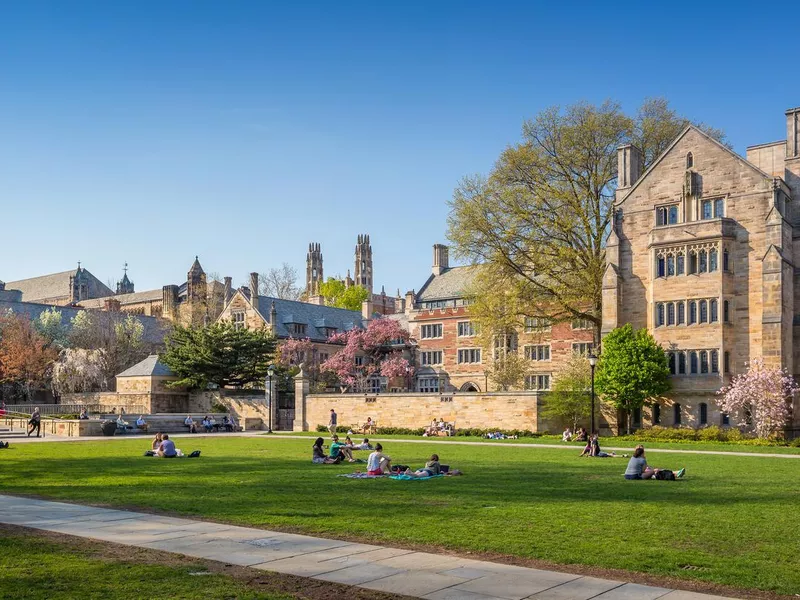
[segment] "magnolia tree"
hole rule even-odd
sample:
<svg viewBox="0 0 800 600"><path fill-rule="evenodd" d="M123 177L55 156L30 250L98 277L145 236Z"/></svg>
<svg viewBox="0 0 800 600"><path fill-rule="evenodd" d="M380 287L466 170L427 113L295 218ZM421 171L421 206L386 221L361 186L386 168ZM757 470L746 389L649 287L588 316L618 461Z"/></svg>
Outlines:
<svg viewBox="0 0 800 600"><path fill-rule="evenodd" d="M103 350L90 350L77 348L63 350L60 358L53 367L52 383L54 391L60 396L66 393L91 392L107 389L105 354Z"/></svg>
<svg viewBox="0 0 800 600"><path fill-rule="evenodd" d="M772 368L765 366L763 359L754 359L750 364L747 372L734 377L731 384L719 390L720 399L718 403L721 410L731 415L736 415L739 420L738 426L752 426L758 438L766 438L778 431L785 425L789 416L789 400L800 388L791 376L781 368Z"/></svg>
<svg viewBox="0 0 800 600"><path fill-rule="evenodd" d="M394 320L386 318L371 320L366 329L352 329L348 331L335 333L329 337L329 343L343 345L342 349L321 364L321 370L335 375L343 387L358 390L365 390L367 381L371 378L381 376L389 378L396 377L406 377L414 371L403 355L403 349L409 341L409 334Z"/></svg>

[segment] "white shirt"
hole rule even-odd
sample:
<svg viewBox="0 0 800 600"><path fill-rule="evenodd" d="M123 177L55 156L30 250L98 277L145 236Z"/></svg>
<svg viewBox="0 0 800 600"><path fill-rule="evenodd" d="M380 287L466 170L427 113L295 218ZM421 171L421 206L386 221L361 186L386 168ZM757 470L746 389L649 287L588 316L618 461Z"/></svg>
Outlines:
<svg viewBox="0 0 800 600"><path fill-rule="evenodd" d="M385 458L389 459L385 455L380 452L376 451L370 454L368 458L367 465L367 470L372 471L381 470L381 459Z"/></svg>
<svg viewBox="0 0 800 600"><path fill-rule="evenodd" d="M188 425L189 425L193 424L193 420L191 417L187 417L185 420L185 424Z"/></svg>

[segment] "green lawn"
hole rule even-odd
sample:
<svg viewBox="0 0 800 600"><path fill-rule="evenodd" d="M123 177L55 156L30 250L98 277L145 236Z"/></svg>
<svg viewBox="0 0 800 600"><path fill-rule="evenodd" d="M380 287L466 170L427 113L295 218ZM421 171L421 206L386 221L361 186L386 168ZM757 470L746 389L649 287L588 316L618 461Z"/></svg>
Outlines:
<svg viewBox="0 0 800 600"><path fill-rule="evenodd" d="M38 536L6 535L0 533L0 598L19 600L72 600L79 598L86 600L128 600L132 598L207 599L276 600L293 598L287 595L276 595L255 591L227 576L208 573L203 565L189 564L176 567L128 560L121 558L108 558L79 550L70 545L44 540ZM192 576L191 572L205 572L204 576Z"/></svg>
<svg viewBox="0 0 800 600"><path fill-rule="evenodd" d="M333 536L345 535L379 543L427 544L462 551L479 551L628 570L794 594L800 591L800 544L795 530L800 516L800 459L654 453L649 459L654 466L672 468L687 467L687 478L677 482L627 481L621 477L627 460L578 458L577 452L537 447L386 443L384 450L399 462L419 467L432 451L440 454L442 462L463 470L466 476L421 482L344 479L335 475L355 469L353 465L311 465L310 441L275 437L241 438L182 438L176 444L185 452L202 449L201 459L165 460L141 457L150 440L16 445L0 455L0 492L38 495L67 500L174 511L227 522Z"/></svg>

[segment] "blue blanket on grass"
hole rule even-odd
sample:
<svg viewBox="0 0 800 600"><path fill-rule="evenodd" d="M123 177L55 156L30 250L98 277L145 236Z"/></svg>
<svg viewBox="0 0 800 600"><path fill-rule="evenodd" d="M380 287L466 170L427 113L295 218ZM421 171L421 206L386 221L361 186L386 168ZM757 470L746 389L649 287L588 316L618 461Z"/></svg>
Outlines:
<svg viewBox="0 0 800 600"><path fill-rule="evenodd" d="M444 474L441 474L424 477L413 477L408 475L402 474L392 475L391 474L390 479L407 481L412 480L416 480L420 481L429 480L435 478L444 477Z"/></svg>
<svg viewBox="0 0 800 600"><path fill-rule="evenodd" d="M338 477L341 477L357 479L370 479L383 478L387 475L370 475L365 472L359 472L357 473L351 473L339 474Z"/></svg>

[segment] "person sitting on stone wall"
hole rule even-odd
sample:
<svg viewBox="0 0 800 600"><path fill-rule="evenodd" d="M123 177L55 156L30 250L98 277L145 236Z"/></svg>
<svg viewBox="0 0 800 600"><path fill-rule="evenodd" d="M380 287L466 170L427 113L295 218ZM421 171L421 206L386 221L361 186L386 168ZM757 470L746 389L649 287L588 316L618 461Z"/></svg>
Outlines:
<svg viewBox="0 0 800 600"><path fill-rule="evenodd" d="M88 420L89 418L88 413L86 408L83 408L80 413L79 416L79 420Z"/></svg>
<svg viewBox="0 0 800 600"><path fill-rule="evenodd" d="M144 415L140 415L136 421L136 427L142 431L146 433L148 429L148 425L146 421L143 416Z"/></svg>
<svg viewBox="0 0 800 600"><path fill-rule="evenodd" d="M225 429L226 431L231 432L233 431L233 425L228 415L225 415L223 418L222 425Z"/></svg>
<svg viewBox="0 0 800 600"><path fill-rule="evenodd" d="M197 429L195 424L191 415L187 415L186 420L185 418L184 425L188 428L190 433L196 433Z"/></svg>
<svg viewBox="0 0 800 600"><path fill-rule="evenodd" d="M211 433L213 430L213 425L209 416L207 414L202 421L202 425L207 433Z"/></svg>

